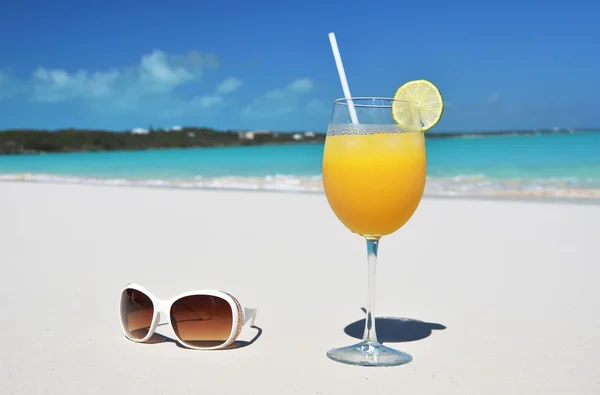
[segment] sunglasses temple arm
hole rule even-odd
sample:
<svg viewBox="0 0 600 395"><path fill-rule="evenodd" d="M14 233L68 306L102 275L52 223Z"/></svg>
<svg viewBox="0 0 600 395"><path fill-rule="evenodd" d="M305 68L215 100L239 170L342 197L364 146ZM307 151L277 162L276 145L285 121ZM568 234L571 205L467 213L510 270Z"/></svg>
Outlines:
<svg viewBox="0 0 600 395"><path fill-rule="evenodd" d="M257 310L258 309L252 308L244 308L244 321L243 325L246 325L249 321L251 326L253 326L256 318Z"/></svg>

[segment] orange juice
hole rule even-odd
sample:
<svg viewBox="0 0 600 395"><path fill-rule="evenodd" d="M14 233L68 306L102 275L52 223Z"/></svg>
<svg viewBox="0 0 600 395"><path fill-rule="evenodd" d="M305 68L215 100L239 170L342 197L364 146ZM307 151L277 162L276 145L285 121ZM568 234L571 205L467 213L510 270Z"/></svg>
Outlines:
<svg viewBox="0 0 600 395"><path fill-rule="evenodd" d="M333 211L340 221L354 233L364 236L380 237L395 232L409 220L419 205L424 189L426 177L426 155L424 135L420 132L377 132L369 134L367 129L367 133L328 135L325 144L322 170L324 187L327 199Z"/></svg>

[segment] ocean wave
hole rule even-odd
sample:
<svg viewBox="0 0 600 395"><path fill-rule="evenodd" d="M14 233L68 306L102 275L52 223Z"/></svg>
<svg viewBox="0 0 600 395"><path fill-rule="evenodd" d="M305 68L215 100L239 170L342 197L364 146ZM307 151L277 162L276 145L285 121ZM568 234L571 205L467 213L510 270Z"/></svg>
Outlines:
<svg viewBox="0 0 600 395"><path fill-rule="evenodd" d="M512 197L527 197L540 198L545 197L587 199L600 199L600 180L586 178L580 179L571 177L567 178L524 179L519 178L505 179L491 178L481 175L465 176L443 177L428 177L426 187L425 195L436 196L447 196Z"/></svg>
<svg viewBox="0 0 600 395"><path fill-rule="evenodd" d="M184 179L142 179L87 177L24 173L26 174L0 174L0 181L19 181L118 186L153 187L187 189L247 190L262 191L303 192L323 193L322 176L275 175L262 177L229 176L225 177L206 177L200 176ZM600 180L571 178L517 179L495 179L482 175L459 175L451 177L428 177L424 196L493 197L528 197L539 198L544 197L589 199L600 200Z"/></svg>
<svg viewBox="0 0 600 395"><path fill-rule="evenodd" d="M155 187L189 189L255 190L302 192L323 192L321 176L310 176L304 177L281 175L258 177L229 176L225 177L209 177L197 176L193 178L145 179L65 176L61 175L37 174L24 173L26 174L0 174L0 181L25 181L38 182L95 185L126 186Z"/></svg>

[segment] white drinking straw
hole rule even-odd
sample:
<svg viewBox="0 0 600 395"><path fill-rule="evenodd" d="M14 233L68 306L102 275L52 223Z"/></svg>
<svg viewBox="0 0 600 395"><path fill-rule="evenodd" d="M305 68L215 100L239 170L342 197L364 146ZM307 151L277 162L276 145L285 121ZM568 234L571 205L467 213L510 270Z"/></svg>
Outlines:
<svg viewBox="0 0 600 395"><path fill-rule="evenodd" d="M332 32L328 34L330 41L338 72L340 79L343 91L349 107L350 116L353 124L358 124L358 120L355 108L352 100L351 99L351 95L348 83L346 77L341 57L335 36L336 35Z"/></svg>

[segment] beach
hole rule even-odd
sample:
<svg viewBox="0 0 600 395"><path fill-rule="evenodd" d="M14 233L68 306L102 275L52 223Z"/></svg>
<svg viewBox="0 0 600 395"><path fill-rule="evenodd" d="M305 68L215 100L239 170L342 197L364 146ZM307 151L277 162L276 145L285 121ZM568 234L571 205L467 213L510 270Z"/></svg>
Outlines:
<svg viewBox="0 0 600 395"><path fill-rule="evenodd" d="M364 240L345 229L332 213L323 194L162 189L16 182L0 182L0 255L1 261L0 294L3 304L0 351L0 393L5 394L306 394L598 394L600 365L599 262L600 205L562 202L425 198L406 227L382 240L379 252L376 317L394 317L380 322L380 338L385 344L411 354L415 360L406 365L388 368L356 367L333 362L324 355L329 348L353 344L362 334L362 308L366 302L366 254ZM256 328L244 327L238 348L219 351L197 351L180 348L173 342L137 344L125 339L120 327L118 309L121 290L128 282L138 282L162 299L196 289L220 289L235 295L244 306L258 308ZM171 330L161 326L159 332L168 336Z"/></svg>

